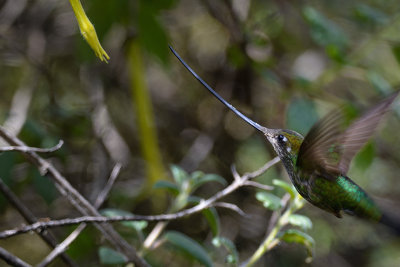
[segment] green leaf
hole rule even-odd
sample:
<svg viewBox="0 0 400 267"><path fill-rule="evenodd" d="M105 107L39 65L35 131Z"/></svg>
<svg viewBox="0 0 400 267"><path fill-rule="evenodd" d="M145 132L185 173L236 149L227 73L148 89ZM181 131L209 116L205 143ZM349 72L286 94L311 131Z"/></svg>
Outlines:
<svg viewBox="0 0 400 267"><path fill-rule="evenodd" d="M213 208L206 209L202 211L203 214L207 220L212 232L213 236L217 236L219 235L220 225L219 217L217 212L215 208L211 207Z"/></svg>
<svg viewBox="0 0 400 267"><path fill-rule="evenodd" d="M303 9L303 14L305 19L310 26L310 30L311 38L318 44L325 47L331 51L327 51L329 55L333 58L340 59L341 53L338 52L342 51L347 46L348 40L342 29L329 19L312 7L308 6Z"/></svg>
<svg viewBox="0 0 400 267"><path fill-rule="evenodd" d="M196 180L204 176L205 175L204 172L200 171L196 171L192 172L190 176L191 176L191 179Z"/></svg>
<svg viewBox="0 0 400 267"><path fill-rule="evenodd" d="M286 192L290 194L291 198L294 199L297 193L295 188L290 184L282 180L276 179L275 179L272 181L273 185L280 187L286 191Z"/></svg>
<svg viewBox="0 0 400 267"><path fill-rule="evenodd" d="M110 217L119 216L129 216L133 215L133 214L127 211L116 209L105 209L100 211L100 213L104 216ZM125 226L133 229L137 231L141 231L145 228L147 227L148 223L145 221L124 221L119 223Z"/></svg>
<svg viewBox="0 0 400 267"><path fill-rule="evenodd" d="M204 265L208 267L212 267L212 262L210 258L205 250L199 243L187 236L181 233L174 231L168 231L164 236L165 239L170 243L180 250L183 251Z"/></svg>
<svg viewBox="0 0 400 267"><path fill-rule="evenodd" d="M127 261L126 257L122 254L110 248L103 246L101 246L98 251L99 255L100 261L102 264L123 264L127 262Z"/></svg>
<svg viewBox="0 0 400 267"><path fill-rule="evenodd" d="M371 6L364 4L358 4L354 10L354 14L356 19L360 21L363 24L372 25L376 24L377 25L381 25L386 24L389 20L388 16L386 14L379 10L371 7Z"/></svg>
<svg viewBox="0 0 400 267"><path fill-rule="evenodd" d="M263 203L264 207L265 207L271 210L276 210L280 208L281 208L281 199L274 195L270 193L266 192L257 192L256 195L256 199Z"/></svg>
<svg viewBox="0 0 400 267"><path fill-rule="evenodd" d="M104 216L110 217L119 216L129 216L133 215L133 214L129 212L124 210L114 209L108 208L110 209L104 209L99 212Z"/></svg>
<svg viewBox="0 0 400 267"><path fill-rule="evenodd" d="M307 133L312 126L318 121L318 115L315 106L313 102L307 99L299 98L294 98L290 103L287 111L286 118L288 128L293 129L293 130L303 134Z"/></svg>
<svg viewBox="0 0 400 267"><path fill-rule="evenodd" d="M310 236L305 233L295 229L290 229L283 232L279 233L278 238L283 241L289 243L298 243L303 245L306 247L308 256L306 259L307 263L311 262L314 254L315 244L314 239Z"/></svg>
<svg viewBox="0 0 400 267"><path fill-rule="evenodd" d="M206 174L201 177L197 178L198 179L193 180L192 190L194 190L201 186L202 185L209 182L217 182L224 186L227 184L226 180L220 176L216 174Z"/></svg>
<svg viewBox="0 0 400 267"><path fill-rule="evenodd" d="M146 50L152 54L157 56L163 63L167 63L168 55L169 57L168 42L168 38L166 32L164 28L160 23L158 17L158 10L148 1L141 1L140 9L137 15L138 23L138 36L142 47L146 48Z"/></svg>
<svg viewBox="0 0 400 267"><path fill-rule="evenodd" d="M57 196L57 192L56 188L54 184L51 180L46 178L41 175L37 169L38 168L33 168L35 169L32 169L33 182L35 190L39 193L39 194L46 202L48 204L52 203L53 201Z"/></svg>
<svg viewBox="0 0 400 267"><path fill-rule="evenodd" d="M191 195L186 198L187 203L196 205L200 203L201 200L202 202L203 198L196 196Z"/></svg>
<svg viewBox="0 0 400 267"><path fill-rule="evenodd" d="M392 91L393 93L393 89L389 82L386 79L376 72L372 71L371 71L367 73L367 78L369 81L379 93L386 95L389 95Z"/></svg>
<svg viewBox="0 0 400 267"><path fill-rule="evenodd" d="M166 190L175 196L179 194L180 191L178 186L177 185L173 183L168 181L162 180L163 181L159 181L152 187L155 189L164 189Z"/></svg>
<svg viewBox="0 0 400 267"><path fill-rule="evenodd" d="M307 216L296 214L291 214L288 219L289 223L295 226L297 226L303 229L304 230L308 230L312 228L312 222Z"/></svg>
<svg viewBox="0 0 400 267"><path fill-rule="evenodd" d="M392 51L395 57L398 64L400 64L400 45L393 45L392 47Z"/></svg>
<svg viewBox="0 0 400 267"><path fill-rule="evenodd" d="M135 229L135 230L140 231L144 230L148 225L148 222L146 221L133 221L132 223L131 221L130 227L136 228Z"/></svg>
<svg viewBox="0 0 400 267"><path fill-rule="evenodd" d="M230 240L226 238L222 237L215 237L214 239L213 237L212 243L214 246L219 248L221 245L225 247L229 254L226 259L227 262L233 264L237 263L239 262L239 258L237 250L233 242Z"/></svg>
<svg viewBox="0 0 400 267"><path fill-rule="evenodd" d="M182 185L185 180L188 179L188 173L184 170L178 166L176 165L171 165L170 168L172 174L175 181L178 185Z"/></svg>

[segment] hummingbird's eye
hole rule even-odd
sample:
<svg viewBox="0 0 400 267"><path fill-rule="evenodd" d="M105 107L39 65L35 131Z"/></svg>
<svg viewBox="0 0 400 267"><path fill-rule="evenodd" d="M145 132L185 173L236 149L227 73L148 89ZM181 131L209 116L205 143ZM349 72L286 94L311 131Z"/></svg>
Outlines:
<svg viewBox="0 0 400 267"><path fill-rule="evenodd" d="M279 142L287 142L287 138L283 135L282 134L278 135L277 139L278 139Z"/></svg>

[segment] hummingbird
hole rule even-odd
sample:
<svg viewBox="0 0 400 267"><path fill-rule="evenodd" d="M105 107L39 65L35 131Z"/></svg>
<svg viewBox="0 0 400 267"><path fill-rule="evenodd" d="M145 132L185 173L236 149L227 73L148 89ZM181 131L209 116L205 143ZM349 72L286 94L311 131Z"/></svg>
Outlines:
<svg viewBox="0 0 400 267"><path fill-rule="evenodd" d="M340 218L345 214L353 215L361 218L379 222L388 226L400 234L400 223L385 214L366 192L347 176L351 160L370 138L377 127L379 122L399 93L399 90L383 100L371 108L363 115L357 119L347 128L343 127L344 118L343 110L339 108L331 112L313 125L305 137L295 131L286 129L272 129L262 126L250 119L225 100L198 75L179 55L170 45L170 50L190 73L212 94L221 102L242 119L257 130L261 132L272 145L284 166L292 183L300 195L311 204Z"/></svg>

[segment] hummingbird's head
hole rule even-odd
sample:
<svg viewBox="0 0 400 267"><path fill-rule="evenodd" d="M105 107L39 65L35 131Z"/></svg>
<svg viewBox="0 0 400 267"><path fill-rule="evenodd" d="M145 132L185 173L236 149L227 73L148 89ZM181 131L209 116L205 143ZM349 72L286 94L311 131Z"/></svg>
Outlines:
<svg viewBox="0 0 400 267"><path fill-rule="evenodd" d="M303 136L296 132L291 130L281 129L267 129L264 133L268 140L273 145L274 149L282 161L284 162L289 160L293 164L295 164L297 160L297 156L300 148L300 146L303 140Z"/></svg>

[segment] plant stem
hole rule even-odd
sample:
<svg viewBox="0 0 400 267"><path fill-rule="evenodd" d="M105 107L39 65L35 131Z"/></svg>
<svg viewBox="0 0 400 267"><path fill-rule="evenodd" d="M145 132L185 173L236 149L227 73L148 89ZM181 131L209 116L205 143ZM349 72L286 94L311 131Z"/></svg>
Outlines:
<svg viewBox="0 0 400 267"><path fill-rule="evenodd" d="M154 118L150 93L146 83L144 65L142 57L141 47L137 39L132 39L128 45L128 66L131 79L131 84L132 104L135 109L137 122L138 132L140 140L142 156L146 164L146 178L143 190L140 197L147 196L153 185L158 181L166 177L166 172L163 165L161 153L158 145L158 141L156 125ZM153 203L160 210L165 202L161 197L160 193L156 193Z"/></svg>
<svg viewBox="0 0 400 267"><path fill-rule="evenodd" d="M281 230L288 222L289 216L295 212L302 207L302 202L301 198L298 194L295 199L291 201L287 209L280 217L277 221L275 225L271 230L264 241L259 247L256 251L247 262L241 265L247 267L253 266L253 264L259 260L266 252L270 250L277 245L280 241L277 236Z"/></svg>

